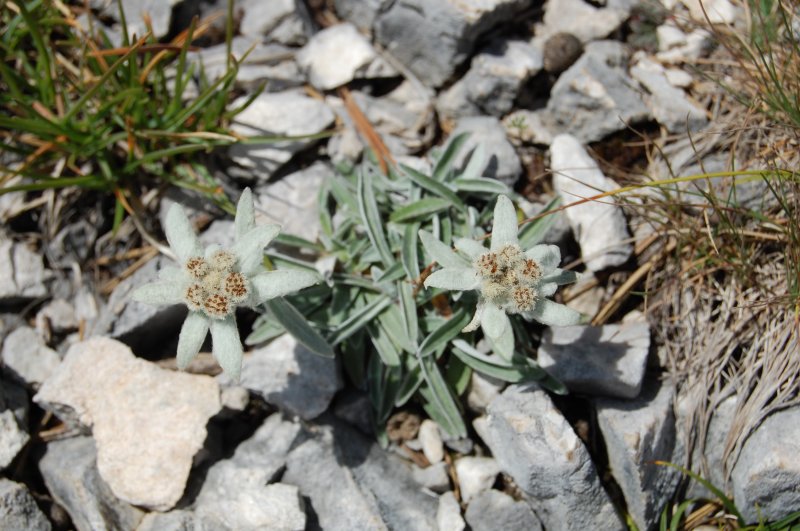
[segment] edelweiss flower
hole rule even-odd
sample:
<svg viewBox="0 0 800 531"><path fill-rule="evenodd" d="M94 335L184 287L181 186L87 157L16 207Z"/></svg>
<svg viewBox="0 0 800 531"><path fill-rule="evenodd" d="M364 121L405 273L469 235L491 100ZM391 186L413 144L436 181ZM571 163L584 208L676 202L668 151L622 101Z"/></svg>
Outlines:
<svg viewBox="0 0 800 531"><path fill-rule="evenodd" d="M428 253L444 268L430 275L424 282L425 287L434 287L451 290L475 290L479 292L478 305L473 319L462 331L469 332L481 327L498 352L507 356L513 351L513 332L507 314L520 314L527 319L534 319L544 324L560 326L578 324L582 319L581 313L545 298L554 295L558 285L574 282L578 278L575 273L557 268L561 259L559 247L552 245L537 245L525 251L519 247L517 219L513 205L507 197L500 195L495 208L490 250L473 239L460 238L455 240L455 248L467 258L457 253L425 231L420 231L421 240Z"/></svg>
<svg viewBox="0 0 800 531"><path fill-rule="evenodd" d="M150 304L163 305L181 303L186 304L190 311L181 329L177 350L177 366L183 370L199 351L209 330L212 336L214 357L226 373L235 380L239 380L243 352L235 317L235 309L240 306L254 307L269 299L285 295L317 283L319 279L315 273L297 270L284 270L268 271L263 267L263 249L279 234L279 225L263 225L256 227L252 193L248 187L243 193L238 204L235 220L235 244L228 250L215 245L203 249L183 209L175 203L167 214L165 229L167 240L181 267L166 267L159 272L159 281L139 287L131 294L134 300Z"/></svg>

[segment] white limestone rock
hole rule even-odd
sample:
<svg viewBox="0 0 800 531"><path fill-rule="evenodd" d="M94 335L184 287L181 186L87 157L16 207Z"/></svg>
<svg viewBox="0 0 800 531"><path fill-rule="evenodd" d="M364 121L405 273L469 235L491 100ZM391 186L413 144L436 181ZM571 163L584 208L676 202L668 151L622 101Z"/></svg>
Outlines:
<svg viewBox="0 0 800 531"><path fill-rule="evenodd" d="M461 514L461 509L454 493L450 491L443 494L439 497L439 503L436 516L438 531L464 531L466 524Z"/></svg>
<svg viewBox="0 0 800 531"><path fill-rule="evenodd" d="M42 386L33 400L69 424L78 424L91 429L97 446L97 466L100 474L117 497L130 503L155 510L167 510L175 505L183 493L194 457L205 443L207 420L220 410L219 387L213 378L164 370L149 362L135 357L126 345L111 339L97 337L72 346L59 367Z"/></svg>
<svg viewBox="0 0 800 531"><path fill-rule="evenodd" d="M493 458L487 457L463 457L455 461L455 468L458 479L460 490L462 500L466 503L482 492L491 488L500 472L500 468L497 461Z"/></svg>
<svg viewBox="0 0 800 531"><path fill-rule="evenodd" d="M23 326L16 329L5 338L0 356L6 369L11 371L21 380L33 388L38 388L60 364L61 360L60 356L46 345L43 339L37 331L27 326Z"/></svg>
<svg viewBox="0 0 800 531"><path fill-rule="evenodd" d="M622 209L615 204L613 197L607 197L599 201L591 201L567 208L565 212L581 250L581 255L588 269L595 272L610 267L618 266L626 262L633 251L632 244L627 241L630 236ZM550 147L550 153L554 187L565 205L615 189L617 185L605 176L583 147L580 141L572 135L563 134L555 137Z"/></svg>

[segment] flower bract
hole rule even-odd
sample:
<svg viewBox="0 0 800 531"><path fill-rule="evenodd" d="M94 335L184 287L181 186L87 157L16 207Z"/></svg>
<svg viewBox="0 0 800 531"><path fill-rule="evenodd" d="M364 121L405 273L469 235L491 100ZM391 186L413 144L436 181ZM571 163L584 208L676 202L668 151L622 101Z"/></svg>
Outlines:
<svg viewBox="0 0 800 531"><path fill-rule="evenodd" d="M560 285L574 282L577 278L576 273L558 268L561 258L558 246L542 244L526 250L520 249L516 214L513 204L506 196L499 196L495 209L491 243L488 249L476 240L461 238L454 240L457 253L425 231L420 231L421 242L430 255L443 268L427 276L424 286L459 291L474 290L478 292L478 304L473 318L463 331L473 331L480 327L497 352L507 358L513 353L514 339L509 314L520 314L526 319L557 326L579 324L582 320L582 314L549 299Z"/></svg>
<svg viewBox="0 0 800 531"><path fill-rule="evenodd" d="M166 267L159 272L159 281L136 288L132 295L133 300L158 305L183 303L188 307L189 313L181 329L177 351L177 364L182 370L197 355L209 331L212 337L213 355L225 372L236 381L240 377L243 351L235 317L235 309L241 306L255 307L272 298L289 294L316 283L320 280L316 273L302 270L281 270L267 271L263 265L263 249L280 233L280 226L272 224L256 226L252 193L249 188L244 190L237 206L234 245L227 250L215 245L203 249L188 218L180 205L173 204L166 217L165 231L168 242L179 263L179 267Z"/></svg>

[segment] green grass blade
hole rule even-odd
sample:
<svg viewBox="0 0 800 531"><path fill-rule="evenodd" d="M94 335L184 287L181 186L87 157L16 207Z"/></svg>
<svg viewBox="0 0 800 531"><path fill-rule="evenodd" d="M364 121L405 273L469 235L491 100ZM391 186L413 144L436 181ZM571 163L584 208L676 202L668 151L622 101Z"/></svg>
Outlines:
<svg viewBox="0 0 800 531"><path fill-rule="evenodd" d="M743 517L733 501L725 495L722 491L707 480L701 477L697 474L679 465L664 461L655 461L656 464L663 466L668 466L673 468L692 478L703 486L716 496L727 512L735 516L741 526L746 525Z"/></svg>
<svg viewBox="0 0 800 531"><path fill-rule="evenodd" d="M451 201L436 197L428 197L399 208L392 213L389 218L390 222L400 223L425 219L432 214L445 210L451 207Z"/></svg>

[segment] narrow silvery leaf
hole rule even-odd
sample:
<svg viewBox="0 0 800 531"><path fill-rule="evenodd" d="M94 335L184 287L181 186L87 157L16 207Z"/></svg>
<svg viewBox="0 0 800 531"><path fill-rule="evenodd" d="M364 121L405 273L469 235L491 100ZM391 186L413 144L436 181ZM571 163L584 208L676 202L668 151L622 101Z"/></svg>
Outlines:
<svg viewBox="0 0 800 531"><path fill-rule="evenodd" d="M432 173L433 173L433 178L439 181L443 181L447 180L448 174L455 160L457 154L463 145L467 141L469 134L467 133L462 133L450 139L448 144L441 155L438 159Z"/></svg>
<svg viewBox="0 0 800 531"><path fill-rule="evenodd" d="M493 179L483 178L476 178L468 179L460 177L452 181L453 186L459 191L464 192L472 192L492 194L505 194L510 192L509 187L501 182Z"/></svg>
<svg viewBox="0 0 800 531"><path fill-rule="evenodd" d="M317 284L320 280L319 275L314 272L303 270L276 270L257 274L251 280L254 291L253 306L260 304L270 299L290 294L312 285Z"/></svg>
<svg viewBox="0 0 800 531"><path fill-rule="evenodd" d="M240 270L245 276L250 276L257 272L262 266L264 252L264 248L277 236L280 230L280 226L272 224L268 225L260 225L247 232L244 236L235 243L232 250L238 259Z"/></svg>
<svg viewBox="0 0 800 531"><path fill-rule="evenodd" d="M412 181L421 187L437 195L442 198L447 200L454 206L463 211L465 211L466 208L462 200L446 185L425 175L410 167L401 164L400 167Z"/></svg>
<svg viewBox="0 0 800 531"><path fill-rule="evenodd" d="M189 363L198 353L206 337L209 327L209 319L202 312L196 311L190 311L182 326L179 336L177 351L177 365L179 369L185 369Z"/></svg>
<svg viewBox="0 0 800 531"><path fill-rule="evenodd" d="M210 328L212 339L213 355L228 377L235 381L239 380L241 372L243 350L235 319L231 314L222 320L214 319L210 321Z"/></svg>
<svg viewBox="0 0 800 531"><path fill-rule="evenodd" d="M245 234L255 227L255 218L254 203L251 189L248 187L242 192L237 206L235 218L235 237L238 242Z"/></svg>
<svg viewBox="0 0 800 531"><path fill-rule="evenodd" d="M568 307L546 299L539 299L531 313L532 317L543 324L554 326L566 326L580 324L584 318L582 314Z"/></svg>
<svg viewBox="0 0 800 531"><path fill-rule="evenodd" d="M558 285L562 285L576 282L580 277L578 273L571 271L559 269L555 269L553 272L545 276L541 280L542 283L554 283Z"/></svg>
<svg viewBox="0 0 800 531"><path fill-rule="evenodd" d="M555 270L560 263L561 259L560 249L554 245L541 244L533 247L525 252L526 257L535 260L539 265L543 275L548 275Z"/></svg>
<svg viewBox="0 0 800 531"><path fill-rule="evenodd" d="M520 230L518 236L520 245L524 250L540 243L554 224L558 218L554 214L550 214L525 224ZM560 198L556 197L547 204L541 212L548 212L554 209L560 202Z"/></svg>
<svg viewBox="0 0 800 531"><path fill-rule="evenodd" d="M461 267L462 268L446 268L435 272L426 278L424 285L426 288L431 287L452 290L457 290L461 291L474 289L480 285L480 279L478 274L474 269Z"/></svg>
<svg viewBox="0 0 800 531"><path fill-rule="evenodd" d="M184 262L193 256L202 256L203 250L191 224L182 207L177 204L173 204L170 208L167 214L164 230L170 247L176 255L180 262Z"/></svg>
<svg viewBox="0 0 800 531"><path fill-rule="evenodd" d="M481 243L475 240L467 238L457 238L454 243L455 248L467 255L472 261L488 251L486 247Z"/></svg>
<svg viewBox="0 0 800 531"><path fill-rule="evenodd" d="M357 182L357 196L358 208L369 239L377 250L382 261L386 267L391 266L395 261L386 239L385 233L372 186L372 175L367 169L363 169L358 173Z"/></svg>
<svg viewBox="0 0 800 531"><path fill-rule="evenodd" d="M485 333L492 338L498 338L504 333L507 328L510 328L510 323L505 312L494 304L486 303L481 319L482 327Z"/></svg>
<svg viewBox="0 0 800 531"><path fill-rule="evenodd" d="M389 218L390 221L398 223L429 217L430 215L446 209L452 206L449 200L436 197L427 197L401 207L392 212Z"/></svg>
<svg viewBox="0 0 800 531"><path fill-rule="evenodd" d="M515 208L510 200L505 196L502 195L498 197L495 209L491 239L491 250L496 251L508 244L518 244L518 239L517 234L518 230L518 226Z"/></svg>
<svg viewBox="0 0 800 531"><path fill-rule="evenodd" d="M405 226L401 250L401 259L405 270L408 277L414 279L419 277L420 273L419 263L418 242L419 240L418 235L419 223L412 223Z"/></svg>
<svg viewBox="0 0 800 531"><path fill-rule="evenodd" d="M476 148L472 151L468 164L461 173L458 179L477 179L482 177L487 165L486 153L483 144L479 143Z"/></svg>
<svg viewBox="0 0 800 531"><path fill-rule="evenodd" d="M412 286L407 282L398 283L398 292L403 313L403 319L406 329L408 337L416 347L418 333L418 325L417 308Z"/></svg>
<svg viewBox="0 0 800 531"><path fill-rule="evenodd" d="M463 268L469 265L467 261L458 255L449 247L437 239L427 231L419 230L419 237L424 247L430 256L440 265L447 268Z"/></svg>
<svg viewBox="0 0 800 531"><path fill-rule="evenodd" d="M131 299L140 302L153 305L169 305L183 302L183 295L184 295L182 283L170 281L161 281L143 285L135 289L131 295Z"/></svg>
<svg viewBox="0 0 800 531"><path fill-rule="evenodd" d="M318 332L309 325L305 317L292 305L284 299L280 298L277 298L266 301L265 305L270 311L273 317L299 342L312 352L318 355L331 358L335 355L332 347Z"/></svg>
<svg viewBox="0 0 800 531"><path fill-rule="evenodd" d="M439 326L424 339L419 348L419 356L424 357L445 346L451 340L459 334L465 325L468 315L460 308L452 317Z"/></svg>

